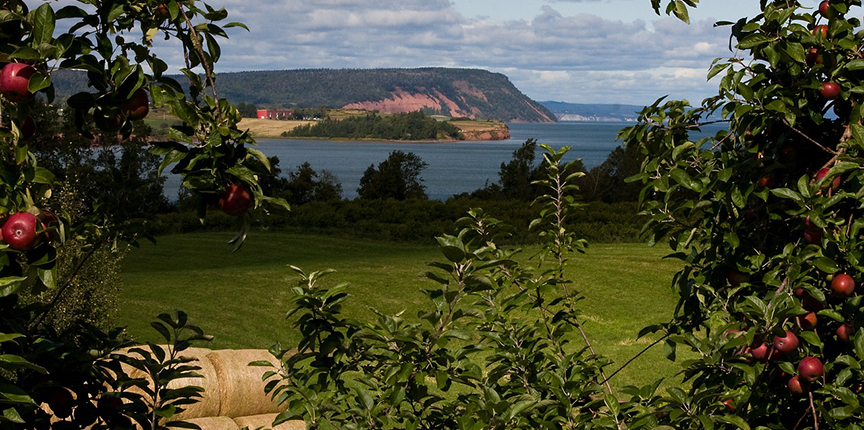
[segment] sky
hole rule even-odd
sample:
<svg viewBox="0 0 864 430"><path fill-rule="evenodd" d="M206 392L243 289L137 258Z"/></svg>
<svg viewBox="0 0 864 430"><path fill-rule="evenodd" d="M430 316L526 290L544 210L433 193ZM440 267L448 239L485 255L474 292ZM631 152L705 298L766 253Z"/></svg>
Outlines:
<svg viewBox="0 0 864 430"><path fill-rule="evenodd" d="M664 95L696 102L716 92L716 82L705 82L713 58L731 55L728 46L729 27L713 27L716 20L733 20L758 13L758 0L706 0L692 13L690 26L671 17L655 15L648 0L277 0L265 2L242 0L214 0L211 4L227 8L230 20L242 21L252 30L230 29L230 39L222 43L223 53L217 71L274 70L308 68L449 67L477 68L503 73L525 94L538 101L552 100L579 103L604 103L649 104ZM166 49L163 56L170 64L182 64L179 51Z"/></svg>
<svg viewBox="0 0 864 430"><path fill-rule="evenodd" d="M729 27L714 27L718 20L732 21L757 15L759 0L702 0L696 10L691 9L691 25L684 24L675 18L654 13L649 0L273 0L267 1L233 0L207 0L213 7L225 7L229 13L228 21L244 22L251 32L236 27L228 30L230 39L222 41L222 54L216 72L318 68L446 67L477 68L505 74L526 95L537 101L553 100L580 103L650 104L663 95L696 103L716 93L717 81L706 82L707 71L716 57L729 57ZM171 43L155 51L176 71L183 65L182 52ZM820 0L800 0L805 7L815 7Z"/></svg>

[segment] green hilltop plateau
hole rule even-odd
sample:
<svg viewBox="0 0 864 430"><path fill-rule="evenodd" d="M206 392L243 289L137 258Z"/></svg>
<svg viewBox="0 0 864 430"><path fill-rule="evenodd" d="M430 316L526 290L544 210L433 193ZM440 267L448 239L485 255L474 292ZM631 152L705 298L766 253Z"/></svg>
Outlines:
<svg viewBox="0 0 864 430"><path fill-rule="evenodd" d="M431 115L511 122L557 122L555 115L545 107L524 95L505 75L476 69L432 68L414 69L316 69L219 73L217 79L218 94L234 103L254 104L259 107L290 108L317 107L323 106L339 109L353 109L394 113L418 111ZM62 72L52 75L59 97L68 96L78 91L86 91L86 73Z"/></svg>

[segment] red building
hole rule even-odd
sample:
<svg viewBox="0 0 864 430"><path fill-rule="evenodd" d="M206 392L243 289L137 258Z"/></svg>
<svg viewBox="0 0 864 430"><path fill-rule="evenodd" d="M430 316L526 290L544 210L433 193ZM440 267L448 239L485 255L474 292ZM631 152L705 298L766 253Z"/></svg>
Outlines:
<svg viewBox="0 0 864 430"><path fill-rule="evenodd" d="M257 118L262 119L275 119L282 120L291 118L293 114L293 110L267 109L257 109Z"/></svg>

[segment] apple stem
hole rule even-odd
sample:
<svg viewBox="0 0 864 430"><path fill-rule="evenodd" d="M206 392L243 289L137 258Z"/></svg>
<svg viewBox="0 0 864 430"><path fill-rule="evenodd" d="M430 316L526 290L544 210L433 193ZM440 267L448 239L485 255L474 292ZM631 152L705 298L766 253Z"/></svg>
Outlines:
<svg viewBox="0 0 864 430"><path fill-rule="evenodd" d="M812 390L809 394L810 408L812 412L814 421L814 430L818 430L819 428L818 417L814 402Z"/></svg>
<svg viewBox="0 0 864 430"><path fill-rule="evenodd" d="M201 65L204 69L209 83L214 100L217 116L221 123L223 120L222 111L220 107L216 87L213 78L213 73L211 65L208 63L206 54L203 49L200 39L185 11L182 5L178 4L179 10L187 24L192 37L194 46L198 52L201 59Z"/></svg>
<svg viewBox="0 0 864 430"><path fill-rule="evenodd" d="M31 328L37 328L55 307L60 298L64 292L71 284L86 263L105 242L101 241L96 243L86 255L79 262L73 271L64 283L59 289L50 303L34 322L31 326Z"/></svg>
<svg viewBox="0 0 864 430"><path fill-rule="evenodd" d="M840 154L841 152L829 149L812 138L797 128L791 125L788 121L784 119L783 123L787 125L790 129L794 131L803 137L808 141L814 144L820 148L824 151L828 153L836 156Z"/></svg>
<svg viewBox="0 0 864 430"><path fill-rule="evenodd" d="M604 379L603 383L608 385L608 381L612 378L649 350L658 344L663 341L671 335L671 333L667 333L661 337L651 344L646 347L635 355Z"/></svg>

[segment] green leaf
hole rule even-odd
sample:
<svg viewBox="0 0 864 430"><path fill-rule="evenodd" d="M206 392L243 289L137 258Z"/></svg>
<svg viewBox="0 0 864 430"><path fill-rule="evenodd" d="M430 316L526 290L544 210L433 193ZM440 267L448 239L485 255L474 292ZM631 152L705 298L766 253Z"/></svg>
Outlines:
<svg viewBox="0 0 864 430"><path fill-rule="evenodd" d="M731 196L733 204L740 209L743 209L747 203L739 188L735 187L732 191Z"/></svg>
<svg viewBox="0 0 864 430"><path fill-rule="evenodd" d="M724 235L724 240L733 248L737 248L740 244L740 240L738 236L735 232L730 230Z"/></svg>
<svg viewBox="0 0 864 430"><path fill-rule="evenodd" d="M125 6L123 2L117 2L114 6L108 15L106 21L111 22L116 21L124 12L124 6Z"/></svg>
<svg viewBox="0 0 864 430"><path fill-rule="evenodd" d="M19 59L32 60L37 60L42 58L41 54L35 49L27 46L23 46L18 48L10 54L11 58Z"/></svg>
<svg viewBox="0 0 864 430"><path fill-rule="evenodd" d="M10 422L22 424L27 422L22 418L18 412L13 406L4 410L2 415L4 419Z"/></svg>
<svg viewBox="0 0 864 430"><path fill-rule="evenodd" d="M50 77L44 75L40 73L36 73L32 75L28 84L28 89L31 93L35 93L43 89L50 87L52 82Z"/></svg>
<svg viewBox="0 0 864 430"><path fill-rule="evenodd" d="M0 383L0 399L7 399L1 402L0 403L27 404L35 404L35 403L26 392L15 386L10 384Z"/></svg>
<svg viewBox="0 0 864 430"><path fill-rule="evenodd" d="M731 66L731 64L727 63L723 63L721 64L717 64L715 65L710 69L706 80L709 80L718 74L722 71Z"/></svg>
<svg viewBox="0 0 864 430"><path fill-rule="evenodd" d="M840 269L838 265L831 259L826 257L821 257L814 260L813 263L819 270L828 274L832 274L838 272Z"/></svg>
<svg viewBox="0 0 864 430"><path fill-rule="evenodd" d="M32 179L31 180L32 182L37 183L49 185L53 184L55 179L55 175L49 170L42 167L37 166L34 170Z"/></svg>
<svg viewBox="0 0 864 430"><path fill-rule="evenodd" d="M755 33L749 35L739 42L738 48L743 49L748 49L756 47L767 43L771 41L772 39L765 35L760 33Z"/></svg>
<svg viewBox="0 0 864 430"><path fill-rule="evenodd" d="M4 334L0 333L0 343L11 341L18 338L24 337L24 335L19 333Z"/></svg>
<svg viewBox="0 0 864 430"><path fill-rule="evenodd" d="M799 202L803 201L802 196L798 193L790 189L786 188L774 188L776 189L771 189L771 193L779 197L787 199L791 199Z"/></svg>
<svg viewBox="0 0 864 430"><path fill-rule="evenodd" d="M812 345L821 347L823 344L821 340L817 334L811 331L802 331L798 336L808 343Z"/></svg>
<svg viewBox="0 0 864 430"><path fill-rule="evenodd" d="M738 416L730 415L725 415L723 416L717 416L716 418L717 420L725 423L734 425L743 430L750 430L750 428L746 421L742 418Z"/></svg>
<svg viewBox="0 0 864 430"><path fill-rule="evenodd" d="M364 388L360 387L355 387L354 389L357 394L358 400L361 401L366 410L371 410L374 406L374 402L372 397L368 390Z"/></svg>
<svg viewBox="0 0 864 430"><path fill-rule="evenodd" d="M31 35L31 46L35 48L43 44L50 43L52 39L55 28L55 20L53 7L49 3L44 3L35 10L33 21L33 27Z"/></svg>
<svg viewBox="0 0 864 430"><path fill-rule="evenodd" d="M690 24L689 13L686 5L683 1L677 0L674 3L674 12L675 16L685 23Z"/></svg>
<svg viewBox="0 0 864 430"><path fill-rule="evenodd" d="M799 43L787 43L784 50L794 60L799 63L806 63L806 55L804 47Z"/></svg>
<svg viewBox="0 0 864 430"><path fill-rule="evenodd" d="M50 289L56 289L57 287L56 283L57 269L57 265L53 265L50 269L37 268L37 274L39 278L46 287Z"/></svg>
<svg viewBox="0 0 864 430"><path fill-rule="evenodd" d="M857 356L859 360L864 361L864 330L857 330L854 340L855 351Z"/></svg>
<svg viewBox="0 0 864 430"><path fill-rule="evenodd" d="M21 285L23 281L27 280L27 277L4 277L0 279L0 297L5 297L16 292Z"/></svg>
<svg viewBox="0 0 864 430"><path fill-rule="evenodd" d="M244 24L239 22L231 22L224 25L223 28L227 28L238 27L242 28L248 31L250 31L248 27Z"/></svg>
<svg viewBox="0 0 864 430"><path fill-rule="evenodd" d="M691 178L685 171L681 169L675 168L670 171L670 176L678 183L684 187L691 190L697 191L701 191L701 183Z"/></svg>
<svg viewBox="0 0 864 430"><path fill-rule="evenodd" d="M714 423L710 416L702 414L697 417L705 430L713 430L714 428Z"/></svg>
<svg viewBox="0 0 864 430"><path fill-rule="evenodd" d="M37 371L44 374L48 372L44 368L35 364L31 363L22 357L15 355L5 354L0 356L0 368L11 370L23 368L26 368Z"/></svg>
<svg viewBox="0 0 864 430"><path fill-rule="evenodd" d="M502 418L505 421L509 421L511 420L525 410L533 406L537 403L535 400L531 399L529 400L524 400L517 402L509 409L507 411Z"/></svg>
<svg viewBox="0 0 864 430"><path fill-rule="evenodd" d="M853 71L858 70L864 69L864 59L857 58L847 63L845 67L849 70Z"/></svg>

